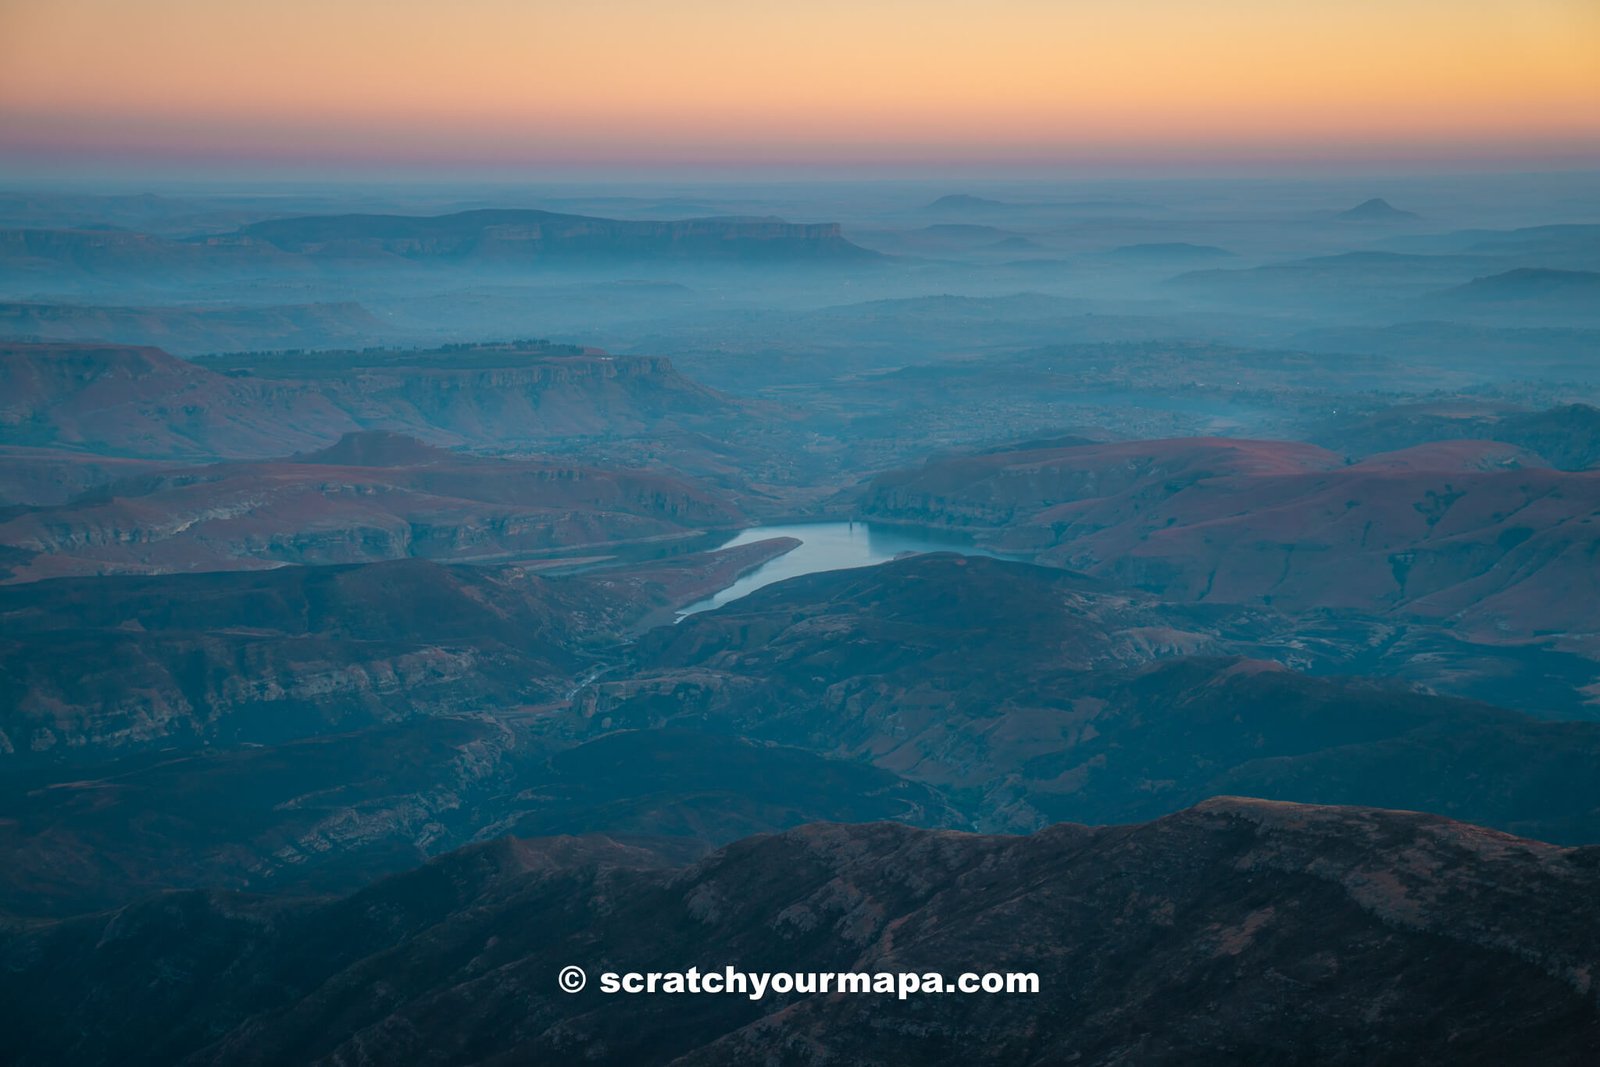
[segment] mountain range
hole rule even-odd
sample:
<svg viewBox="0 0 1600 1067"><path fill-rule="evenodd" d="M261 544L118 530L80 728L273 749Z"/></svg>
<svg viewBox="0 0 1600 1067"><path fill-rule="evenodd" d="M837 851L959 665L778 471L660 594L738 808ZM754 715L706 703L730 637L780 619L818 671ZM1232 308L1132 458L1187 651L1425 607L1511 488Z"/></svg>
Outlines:
<svg viewBox="0 0 1600 1067"><path fill-rule="evenodd" d="M516 259L597 256L632 258L803 259L872 259L874 255L844 239L837 223L795 224L774 218L710 218L667 222L618 220L531 210L479 210L432 217L356 214L275 219L244 226L228 241L260 242L290 253L330 257L360 257L383 254L415 259L453 258Z"/></svg>
<svg viewBox="0 0 1600 1067"><path fill-rule="evenodd" d="M1119 822L1153 817L1222 792L1304 801L1424 809L1553 841L1600 841L1600 793L1586 768L1600 753L1600 722L1544 722L1524 714L1375 679L1310 675L1243 654L1260 650L1255 620L1214 613L1189 614L1085 576L992 559L932 554L861 571L811 575L763 588L729 605L644 634L626 672L601 677L575 697L576 729L591 734L617 729L690 728L796 746L840 759L863 761L942 791L982 829L1027 832L1056 821Z"/></svg>
<svg viewBox="0 0 1600 1067"><path fill-rule="evenodd" d="M774 218L711 218L674 221L632 221L531 210L494 209L438 215L358 214L294 216L250 223L232 231L173 237L119 229L0 229L0 268L19 278L78 280L127 278L156 271L168 281L196 281L207 275L315 277L328 268L441 265L489 269L532 268L561 264L679 261L743 263L873 262L881 257L845 239L836 223L795 224Z"/></svg>
<svg viewBox="0 0 1600 1067"><path fill-rule="evenodd" d="M1600 254L1593 183L1572 174L1180 181L923 181L459 186L443 179L354 189L295 182L166 196L0 192L0 1005L1 1064L892 1064L1573 1063L1599 1062L1600 424L1593 290ZM1037 994L612 995L604 974L701 969L1036 975ZM589 975L575 994L557 976L573 964Z"/></svg>
<svg viewBox="0 0 1600 1067"><path fill-rule="evenodd" d="M605 837L502 840L456 852L340 900L280 900L202 891L167 894L110 912L0 931L0 989L15 1015L7 1040L13 1063L226 1064L389 1062L585 1062L598 1064L891 1063L961 1064L1317 1062L1321 1064L1579 1062L1600 1053L1592 967L1600 946L1587 915L1600 878L1595 848L1563 849L1420 814L1220 798L1143 825L1094 828L1065 824L1025 837L939 833L891 824L819 825L743 840L689 866L638 844ZM606 996L599 972L687 971L701 970L1036 974L1040 992L964 996L840 994ZM573 963L590 971L583 992L560 992L556 972Z"/></svg>
<svg viewBox="0 0 1600 1067"><path fill-rule="evenodd" d="M203 466L181 466L110 482L67 504L18 511L0 519L0 543L13 549L9 581L76 574L155 573L271 567L291 563L347 563L411 557L481 561L612 549L621 544L686 538L706 529L739 525L745 516L726 495L659 471L607 470L550 460L495 458L455 453L383 430L348 433L330 448L273 461L235 461Z"/></svg>
<svg viewBox="0 0 1600 1067"><path fill-rule="evenodd" d="M292 353L184 362L158 349L108 345L20 344L0 346L0 384L6 391L0 414L0 443L148 457L194 458L275 456L297 445L309 450L331 444L345 433L366 428L410 432L439 444L509 444L587 435L636 433L669 415L681 419L733 413L733 402L678 375L668 360L654 357L615 357L542 342L516 343L468 347L468 351L371 351L326 354L310 359Z"/></svg>

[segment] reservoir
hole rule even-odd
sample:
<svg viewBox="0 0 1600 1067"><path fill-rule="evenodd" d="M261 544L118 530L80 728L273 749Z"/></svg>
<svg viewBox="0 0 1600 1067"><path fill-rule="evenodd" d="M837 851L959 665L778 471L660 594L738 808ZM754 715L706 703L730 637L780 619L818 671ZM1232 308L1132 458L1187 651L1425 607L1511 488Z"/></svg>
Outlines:
<svg viewBox="0 0 1600 1067"><path fill-rule="evenodd" d="M717 608L772 583L815 572L863 567L889 561L902 554L944 551L1004 558L1003 554L977 547L957 536L911 527L877 525L861 522L822 522L759 526L741 531L718 548L728 548L779 537L792 537L802 542L798 547L750 572L711 597L686 607L681 616Z"/></svg>

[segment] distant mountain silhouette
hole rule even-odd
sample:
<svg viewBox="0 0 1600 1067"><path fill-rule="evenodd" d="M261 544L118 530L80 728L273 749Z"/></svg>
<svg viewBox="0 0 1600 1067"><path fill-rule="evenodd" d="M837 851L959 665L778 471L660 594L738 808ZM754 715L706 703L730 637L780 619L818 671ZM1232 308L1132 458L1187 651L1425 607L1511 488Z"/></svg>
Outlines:
<svg viewBox="0 0 1600 1067"><path fill-rule="evenodd" d="M74 342L115 341L122 344L157 345L177 355L252 348L323 348L400 335L402 331L374 317L364 306L351 300L290 305L158 306L113 306L66 303L24 302L0 303L0 333L10 338Z"/></svg>
<svg viewBox="0 0 1600 1067"><path fill-rule="evenodd" d="M1005 208L1011 206L999 201L966 194L951 194L939 198L926 206L932 210L960 210Z"/></svg>
<svg viewBox="0 0 1600 1067"><path fill-rule="evenodd" d="M930 236L958 240L994 240L1007 236L1009 231L982 224L941 223L924 227L921 232Z"/></svg>
<svg viewBox="0 0 1600 1067"><path fill-rule="evenodd" d="M1234 257L1234 253L1220 247L1182 242L1146 243L1121 246L1113 249L1105 254L1120 259L1134 261L1191 262Z"/></svg>
<svg viewBox="0 0 1600 1067"><path fill-rule="evenodd" d="M673 260L759 262L874 260L880 255L844 239L837 223L797 224L774 218L697 218L667 221L625 220L516 209L494 209L433 216L378 214L315 215L274 219L247 225L230 233L178 238L122 231L0 229L0 270L105 275L158 272L197 278L231 270L304 271L319 261L520 265L550 261L592 260L610 262Z"/></svg>
<svg viewBox="0 0 1600 1067"><path fill-rule="evenodd" d="M1339 213L1338 218L1351 221L1390 221L1413 220L1421 217L1416 213L1395 208L1382 198L1372 198L1348 210Z"/></svg>
<svg viewBox="0 0 1600 1067"><path fill-rule="evenodd" d="M1019 235L1014 235L995 242L994 244L987 246L993 249L1028 250L1041 249L1041 245L1029 238Z"/></svg>
<svg viewBox="0 0 1600 1067"><path fill-rule="evenodd" d="M65 448L143 458L267 457L327 447L348 432L364 429L402 431L435 444L502 444L531 434L544 437L658 430L664 418L675 423L689 414L723 420L739 405L682 377L665 358L602 355L536 342L451 350L348 352L330 365L328 356L271 355L193 364L153 347L0 343L0 445Z"/></svg>
<svg viewBox="0 0 1600 1067"><path fill-rule="evenodd" d="M238 238L302 255L343 256L397 255L410 259L461 258L540 258L552 256L603 256L629 258L806 259L876 258L876 254L844 239L837 223L794 224L775 218L709 218L668 221L622 220L538 211L505 209L468 211L438 216L355 214L275 219L241 228Z"/></svg>
<svg viewBox="0 0 1600 1067"><path fill-rule="evenodd" d="M1504 302L1547 301L1600 301L1600 272L1533 268L1519 268L1476 279L1447 291L1442 296L1451 300Z"/></svg>

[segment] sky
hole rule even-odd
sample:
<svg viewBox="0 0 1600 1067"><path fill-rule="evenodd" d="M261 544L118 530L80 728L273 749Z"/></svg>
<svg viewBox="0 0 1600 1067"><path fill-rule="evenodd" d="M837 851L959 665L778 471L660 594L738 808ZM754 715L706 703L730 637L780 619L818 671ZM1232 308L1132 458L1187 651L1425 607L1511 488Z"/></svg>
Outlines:
<svg viewBox="0 0 1600 1067"><path fill-rule="evenodd" d="M632 0L0 0L0 158L68 168L88 163L422 165L902 165L1397 160L1593 161L1600 158L1600 0Z"/></svg>

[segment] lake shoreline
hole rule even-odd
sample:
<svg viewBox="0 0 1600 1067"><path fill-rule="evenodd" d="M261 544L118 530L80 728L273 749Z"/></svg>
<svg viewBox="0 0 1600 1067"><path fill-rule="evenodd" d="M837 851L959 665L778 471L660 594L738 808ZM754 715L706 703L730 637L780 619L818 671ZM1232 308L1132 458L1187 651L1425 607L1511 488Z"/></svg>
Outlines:
<svg viewBox="0 0 1600 1067"><path fill-rule="evenodd" d="M710 596L679 609L677 619L724 606L776 582L817 572L874 566L907 555L944 551L1009 559L1018 557L978 546L969 539L934 530L920 530L905 525L833 520L780 524L764 524L743 529L717 548L717 552L777 538L793 539L800 543L794 548L752 570Z"/></svg>

